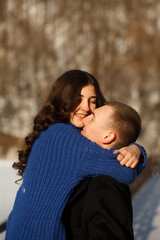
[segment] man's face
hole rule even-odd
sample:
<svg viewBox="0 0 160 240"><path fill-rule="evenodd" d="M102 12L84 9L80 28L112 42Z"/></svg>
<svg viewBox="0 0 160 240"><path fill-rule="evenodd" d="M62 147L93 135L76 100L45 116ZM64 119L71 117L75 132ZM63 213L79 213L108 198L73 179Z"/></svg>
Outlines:
<svg viewBox="0 0 160 240"><path fill-rule="evenodd" d="M83 120L84 127L82 131L81 132L82 135L86 137L93 142L95 142L99 145L102 146L102 142L103 140L106 136L107 132L108 132L112 129L109 128L110 124L112 121L112 116L114 112L112 107L110 106L105 105L94 110L95 111L84 119Z"/></svg>

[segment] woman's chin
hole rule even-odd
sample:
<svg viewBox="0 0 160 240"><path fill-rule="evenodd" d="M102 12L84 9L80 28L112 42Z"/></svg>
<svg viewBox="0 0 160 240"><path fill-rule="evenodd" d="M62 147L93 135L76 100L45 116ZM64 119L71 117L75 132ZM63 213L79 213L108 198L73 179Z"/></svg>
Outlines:
<svg viewBox="0 0 160 240"><path fill-rule="evenodd" d="M82 121L80 120L74 120L76 121L72 121L70 122L78 128L83 128L84 125Z"/></svg>

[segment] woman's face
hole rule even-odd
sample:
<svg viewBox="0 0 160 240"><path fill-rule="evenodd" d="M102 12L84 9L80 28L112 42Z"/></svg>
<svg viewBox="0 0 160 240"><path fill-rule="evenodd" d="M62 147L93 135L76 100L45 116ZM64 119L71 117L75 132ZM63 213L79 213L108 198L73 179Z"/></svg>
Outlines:
<svg viewBox="0 0 160 240"><path fill-rule="evenodd" d="M97 102L97 98L96 93L94 86L90 85L87 85L82 88L79 96L77 100L77 103L75 107L71 113L70 111L70 122L75 125L75 126L79 128L83 127L83 122L81 121L93 111L95 110Z"/></svg>

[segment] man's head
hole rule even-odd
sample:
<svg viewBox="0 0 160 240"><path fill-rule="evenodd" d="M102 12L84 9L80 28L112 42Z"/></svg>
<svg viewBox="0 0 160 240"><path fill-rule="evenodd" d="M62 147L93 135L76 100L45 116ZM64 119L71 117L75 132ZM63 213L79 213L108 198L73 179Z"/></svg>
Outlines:
<svg viewBox="0 0 160 240"><path fill-rule="evenodd" d="M139 135L141 130L141 120L139 115L134 109L127 105L119 102L114 101L110 101L105 105L94 110L94 112L83 120L84 127L81 133L86 137L92 141L97 143L99 145L104 148L110 149L111 147L115 147L120 148L128 145L133 142L135 142Z"/></svg>

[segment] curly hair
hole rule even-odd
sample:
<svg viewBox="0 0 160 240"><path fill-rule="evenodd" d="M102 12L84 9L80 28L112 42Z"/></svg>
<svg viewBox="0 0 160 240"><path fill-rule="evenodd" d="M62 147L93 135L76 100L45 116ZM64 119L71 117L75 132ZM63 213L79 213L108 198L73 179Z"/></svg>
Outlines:
<svg viewBox="0 0 160 240"><path fill-rule="evenodd" d="M27 164L28 158L34 143L42 131L44 131L51 125L58 122L61 123L67 123L69 120L70 113L72 109L76 106L76 100L79 95L82 88L87 85L93 85L95 89L97 97L97 102L96 107L100 107L106 103L106 101L101 92L98 82L95 77L88 73L84 71L78 70L70 70L61 75L53 84L50 92L48 96L46 101L37 115L34 119L33 124L33 130L29 135L25 137L25 145L24 149L18 151L18 157L19 161L13 163L13 168L18 169L18 175L23 177L25 168Z"/></svg>

